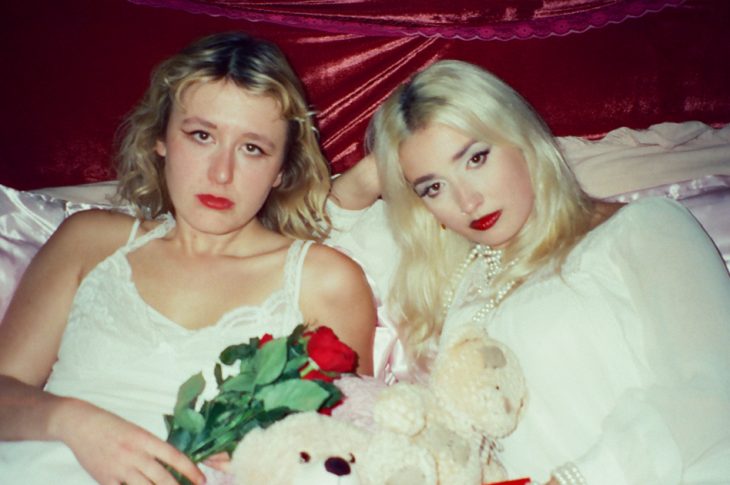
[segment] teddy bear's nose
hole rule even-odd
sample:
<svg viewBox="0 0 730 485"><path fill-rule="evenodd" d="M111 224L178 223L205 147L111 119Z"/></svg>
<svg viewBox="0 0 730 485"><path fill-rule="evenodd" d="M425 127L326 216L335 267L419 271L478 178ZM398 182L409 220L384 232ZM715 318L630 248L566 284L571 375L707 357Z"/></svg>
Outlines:
<svg viewBox="0 0 730 485"><path fill-rule="evenodd" d="M343 459L339 457L329 457L325 462L325 468L328 472L333 474L339 476L349 475L351 470L349 464Z"/></svg>

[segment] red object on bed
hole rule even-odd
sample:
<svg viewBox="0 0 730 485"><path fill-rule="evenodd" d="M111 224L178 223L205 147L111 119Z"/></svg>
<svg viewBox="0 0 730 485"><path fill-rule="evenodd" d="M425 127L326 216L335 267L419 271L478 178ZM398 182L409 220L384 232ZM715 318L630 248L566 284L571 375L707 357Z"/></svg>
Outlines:
<svg viewBox="0 0 730 485"><path fill-rule="evenodd" d="M465 0L449 2L449 11L443 11L444 2L399 2L397 10L386 0L320 1L318 11L295 2L152 0L71 0L63 2L3 2L0 8L5 63L2 79L2 161L0 184L25 189L107 180L115 177L110 165L115 129L144 91L151 67L195 38L218 31L241 30L278 42L308 87L311 102L317 111L324 150L338 172L360 159L365 128L374 108L399 82L437 58L458 58L486 66L520 91L544 116L557 135L598 136L617 127L645 128L658 122L696 120L715 125L730 122L730 70L726 65L730 55L730 3L723 0L507 0L496 2Z"/></svg>

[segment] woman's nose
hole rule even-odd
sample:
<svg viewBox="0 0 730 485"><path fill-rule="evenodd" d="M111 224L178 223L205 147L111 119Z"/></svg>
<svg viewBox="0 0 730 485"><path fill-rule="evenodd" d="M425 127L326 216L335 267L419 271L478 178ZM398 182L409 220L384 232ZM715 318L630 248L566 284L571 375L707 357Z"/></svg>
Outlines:
<svg viewBox="0 0 730 485"><path fill-rule="evenodd" d="M455 192L456 201L462 213L466 214L470 214L480 207L484 199L482 194L477 190L476 190L467 183L462 183L458 189Z"/></svg>
<svg viewBox="0 0 730 485"><path fill-rule="evenodd" d="M232 153L228 150L222 149L220 152L215 154L209 169L209 177L214 183L221 184L226 184L231 182L233 178L233 172L235 159Z"/></svg>

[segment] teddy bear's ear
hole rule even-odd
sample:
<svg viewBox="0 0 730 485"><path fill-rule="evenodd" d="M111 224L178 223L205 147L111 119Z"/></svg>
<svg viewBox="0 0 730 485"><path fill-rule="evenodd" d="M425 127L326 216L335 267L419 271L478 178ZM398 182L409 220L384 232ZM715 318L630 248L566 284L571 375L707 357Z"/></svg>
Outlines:
<svg viewBox="0 0 730 485"><path fill-rule="evenodd" d="M484 362L484 367L488 367L496 369L502 368L507 365L507 360L505 355L503 351L498 346L494 345L484 345L481 350L481 352Z"/></svg>

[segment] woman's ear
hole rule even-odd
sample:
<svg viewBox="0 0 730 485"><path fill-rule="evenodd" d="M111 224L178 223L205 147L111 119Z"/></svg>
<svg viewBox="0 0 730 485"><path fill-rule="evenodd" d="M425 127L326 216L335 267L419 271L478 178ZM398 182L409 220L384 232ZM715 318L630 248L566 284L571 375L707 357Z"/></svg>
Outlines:
<svg viewBox="0 0 730 485"><path fill-rule="evenodd" d="M155 146L155 150L157 154L161 157L166 157L167 151L166 147L166 143L163 140L159 139L156 142Z"/></svg>
<svg viewBox="0 0 730 485"><path fill-rule="evenodd" d="M275 188L282 184L283 176L283 171L280 171L274 181L273 180L272 188Z"/></svg>

